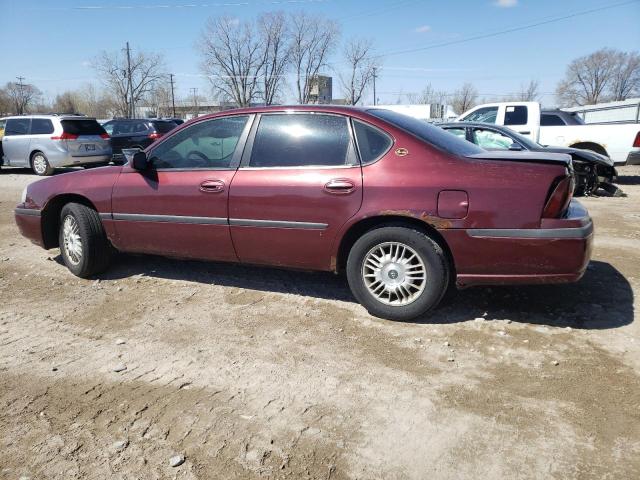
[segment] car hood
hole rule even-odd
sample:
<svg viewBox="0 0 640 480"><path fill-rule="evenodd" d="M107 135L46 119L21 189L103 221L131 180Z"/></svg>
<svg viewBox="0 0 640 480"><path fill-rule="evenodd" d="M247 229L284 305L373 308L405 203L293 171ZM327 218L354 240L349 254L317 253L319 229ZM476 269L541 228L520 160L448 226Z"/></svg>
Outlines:
<svg viewBox="0 0 640 480"><path fill-rule="evenodd" d="M614 162L608 157L588 150L566 147L548 146L539 151L569 154L575 159L584 160L582 161L590 162L612 167L614 166Z"/></svg>

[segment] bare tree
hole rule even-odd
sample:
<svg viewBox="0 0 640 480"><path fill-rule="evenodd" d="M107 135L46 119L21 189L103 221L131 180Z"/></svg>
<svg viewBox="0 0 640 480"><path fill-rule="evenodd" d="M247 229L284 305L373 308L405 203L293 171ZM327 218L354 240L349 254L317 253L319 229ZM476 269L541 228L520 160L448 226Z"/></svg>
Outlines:
<svg viewBox="0 0 640 480"><path fill-rule="evenodd" d="M131 77L131 83L128 77L129 67L126 54L121 51L114 52L102 52L93 62L93 67L99 74L105 86L113 96L118 114L128 116L131 111L131 98L136 103L145 97L154 87L157 82L166 75L163 57L157 54L139 51L131 55L130 67Z"/></svg>
<svg viewBox="0 0 640 480"><path fill-rule="evenodd" d="M606 99L607 88L615 71L615 61L616 51L606 48L576 59L569 64L565 76L556 89L556 95L561 105L579 105L594 104Z"/></svg>
<svg viewBox="0 0 640 480"><path fill-rule="evenodd" d="M0 91L0 115L5 115L13 112L12 108L13 103L10 97L3 87Z"/></svg>
<svg viewBox="0 0 640 480"><path fill-rule="evenodd" d="M79 95L75 92L71 91L67 91L60 94L56 95L53 105L53 111L60 113L81 113L81 108L79 104Z"/></svg>
<svg viewBox="0 0 640 480"><path fill-rule="evenodd" d="M284 83L285 74L290 62L289 54L290 50L288 43L290 34L285 15L280 12L275 13L267 13L259 17L257 26L263 47L264 62L262 79L263 83L262 97L266 106L274 103Z"/></svg>
<svg viewBox="0 0 640 480"><path fill-rule="evenodd" d="M296 79L296 85L298 102L302 104L309 103L312 83L317 79L320 69L326 66L327 59L333 50L339 35L339 30L337 24L331 20L301 12L290 17L291 25L291 58Z"/></svg>
<svg viewBox="0 0 640 480"><path fill-rule="evenodd" d="M436 90L429 82L420 93L413 93L408 95L408 100L410 103L417 104L440 105L444 104L447 96L446 92L441 90Z"/></svg>
<svg viewBox="0 0 640 480"><path fill-rule="evenodd" d="M169 116L172 115L172 108L171 87L169 81L165 80L156 83L154 87L147 96L147 104L155 113L157 117Z"/></svg>
<svg viewBox="0 0 640 480"><path fill-rule="evenodd" d="M614 59L614 64L609 91L609 99L613 101L625 100L635 95L640 95L640 54L637 52L617 52Z"/></svg>
<svg viewBox="0 0 640 480"><path fill-rule="evenodd" d="M31 105L37 101L42 94L40 90L33 85L20 82L8 82L4 89L11 102L16 114L21 115L28 112Z"/></svg>
<svg viewBox="0 0 640 480"><path fill-rule="evenodd" d="M371 40L356 39L352 39L345 45L344 52L345 61L349 67L348 74L340 74L340 80L347 103L351 105L356 105L361 99L363 94L371 83L376 70L379 66L377 61L373 54L373 44Z"/></svg>
<svg viewBox="0 0 640 480"><path fill-rule="evenodd" d="M522 84L519 92L515 100L520 101L524 101L531 102L538 101L540 97L539 86L539 81L531 79L528 84Z"/></svg>
<svg viewBox="0 0 640 480"><path fill-rule="evenodd" d="M232 17L225 16L209 19L201 36L200 43L200 50L203 58L202 69L209 76L214 90L220 96L228 98L241 107L249 105L259 95L259 80L265 61L264 50L261 39L250 22L240 22Z"/></svg>
<svg viewBox="0 0 640 480"><path fill-rule="evenodd" d="M477 89L472 84L467 82L459 89L454 92L449 102L456 113L460 115L471 108L477 105L478 93Z"/></svg>

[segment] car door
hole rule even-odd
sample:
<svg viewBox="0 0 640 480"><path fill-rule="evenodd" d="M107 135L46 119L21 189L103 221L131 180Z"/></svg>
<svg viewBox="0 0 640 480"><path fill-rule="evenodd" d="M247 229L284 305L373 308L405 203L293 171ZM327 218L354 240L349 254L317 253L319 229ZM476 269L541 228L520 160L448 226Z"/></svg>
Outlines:
<svg viewBox="0 0 640 480"><path fill-rule="evenodd" d="M353 142L349 120L347 116L310 112L275 112L260 115L255 122L239 169L232 181L229 200L229 220L233 242L241 262L326 270L331 268L330 250L332 242L340 228L359 210L362 202L362 173Z"/></svg>
<svg viewBox="0 0 640 480"><path fill-rule="evenodd" d="M504 105L504 118L496 123L506 126L515 131L536 141L538 137L540 120L541 116L539 103L534 102L526 102L519 104L516 103Z"/></svg>
<svg viewBox="0 0 640 480"><path fill-rule="evenodd" d="M29 147L31 139L29 135L31 119L24 117L22 118L9 118L6 123L4 136L2 139L3 152L5 165L18 166L29 166L30 161L29 156Z"/></svg>
<svg viewBox="0 0 640 480"><path fill-rule="evenodd" d="M252 115L236 115L199 121L171 135L148 150L149 168L144 171L136 171L126 164L114 186L112 198L112 212L117 234L116 241L117 247L125 251L158 254L189 258L231 261L237 260L230 236L228 221L228 204L229 186L240 162L242 150L250 127Z"/></svg>

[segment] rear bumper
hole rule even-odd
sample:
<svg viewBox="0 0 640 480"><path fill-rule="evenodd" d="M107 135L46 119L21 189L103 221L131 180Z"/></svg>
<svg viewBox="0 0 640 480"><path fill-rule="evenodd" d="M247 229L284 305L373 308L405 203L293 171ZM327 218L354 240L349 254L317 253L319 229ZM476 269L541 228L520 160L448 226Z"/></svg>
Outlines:
<svg viewBox="0 0 640 480"><path fill-rule="evenodd" d="M48 157L50 165L55 168L60 167L64 167L75 166L99 163L108 163L111 159L111 154L103 154L99 155L83 156L62 155L51 158Z"/></svg>
<svg viewBox="0 0 640 480"><path fill-rule="evenodd" d="M564 218L558 219L543 219L540 228L530 229L475 229L445 230L441 231L452 252L457 272L457 284L461 287L478 285L515 284L541 284L574 282L580 279L584 273L591 257L593 238L593 223L585 208L574 200Z"/></svg>
<svg viewBox="0 0 640 480"><path fill-rule="evenodd" d="M42 232L41 215L41 210L23 208L19 206L14 210L15 220L21 234L35 244L45 248Z"/></svg>
<svg viewBox="0 0 640 480"><path fill-rule="evenodd" d="M628 154L627 159L625 163L625 165L640 165L640 149L639 149L632 151Z"/></svg>

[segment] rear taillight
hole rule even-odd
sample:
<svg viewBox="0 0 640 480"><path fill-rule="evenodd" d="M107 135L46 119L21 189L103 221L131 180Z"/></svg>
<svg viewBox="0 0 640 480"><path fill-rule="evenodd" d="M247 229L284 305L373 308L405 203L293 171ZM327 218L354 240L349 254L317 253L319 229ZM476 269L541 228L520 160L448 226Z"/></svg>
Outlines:
<svg viewBox="0 0 640 480"><path fill-rule="evenodd" d="M636 136L633 145L633 147L638 148L640 148L640 131L639 131Z"/></svg>
<svg viewBox="0 0 640 480"><path fill-rule="evenodd" d="M79 135L67 133L68 132L64 132L59 136L54 136L50 138L53 140L74 140L78 139Z"/></svg>
<svg viewBox="0 0 640 480"><path fill-rule="evenodd" d="M574 176L567 176L565 177L559 177L555 182L555 188L552 189L544 208L542 215L543 218L560 218L566 211L572 198L574 187Z"/></svg>
<svg viewBox="0 0 640 480"><path fill-rule="evenodd" d="M155 140L161 138L162 136L162 134L155 132L154 133L150 133L148 136L148 138Z"/></svg>
<svg viewBox="0 0 640 480"><path fill-rule="evenodd" d="M105 133L100 134L100 136L102 139L110 139L110 138L109 134Z"/></svg>

